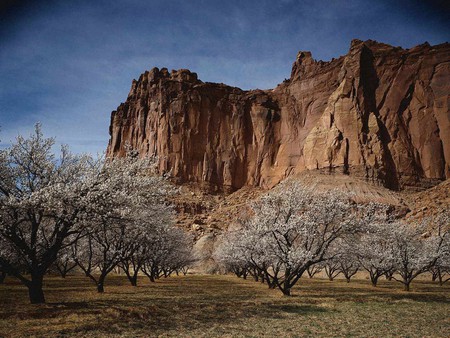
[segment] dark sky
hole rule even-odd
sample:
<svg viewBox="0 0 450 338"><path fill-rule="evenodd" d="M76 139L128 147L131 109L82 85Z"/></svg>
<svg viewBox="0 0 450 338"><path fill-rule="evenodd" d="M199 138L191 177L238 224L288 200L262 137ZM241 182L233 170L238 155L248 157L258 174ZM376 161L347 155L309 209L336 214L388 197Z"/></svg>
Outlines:
<svg viewBox="0 0 450 338"><path fill-rule="evenodd" d="M58 142L68 144L74 152L97 152L106 149L110 114L127 96L132 79L155 66L173 69L188 68L197 73L202 81L221 82L247 89L273 87L289 76L291 66L299 50L310 50L316 59L328 60L347 53L352 38L371 39L406 48L428 41L431 45L450 41L450 8L446 1L303 0L239 0L177 0L107 0L10 1L0 0L0 139L4 147L20 133L28 136L36 122L41 121L47 136L56 136Z"/></svg>

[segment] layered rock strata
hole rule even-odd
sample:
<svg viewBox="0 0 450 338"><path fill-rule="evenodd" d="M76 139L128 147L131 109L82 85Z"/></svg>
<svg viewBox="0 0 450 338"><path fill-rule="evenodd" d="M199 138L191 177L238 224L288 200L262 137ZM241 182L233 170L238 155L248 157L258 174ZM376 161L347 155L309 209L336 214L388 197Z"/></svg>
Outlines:
<svg viewBox="0 0 450 338"><path fill-rule="evenodd" d="M450 43L432 46L426 43L410 49L404 49L372 41L353 40L348 54L328 62L314 60L310 52L299 52L289 79L271 90L243 90L221 84L201 82L195 73L185 70L171 71L154 68L133 81L127 100L112 112L107 156L124 156L127 143L143 155L158 156L160 170L171 173L179 182L193 182L211 189L230 191L246 186L271 187L290 175L307 170L317 170L350 174L397 190L412 186L428 186L450 177Z"/></svg>

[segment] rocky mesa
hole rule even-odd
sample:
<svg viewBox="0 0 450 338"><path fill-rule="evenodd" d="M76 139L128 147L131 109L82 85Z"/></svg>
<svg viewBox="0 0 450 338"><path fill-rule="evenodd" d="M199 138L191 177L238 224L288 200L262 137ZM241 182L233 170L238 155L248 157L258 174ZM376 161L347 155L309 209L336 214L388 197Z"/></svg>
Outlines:
<svg viewBox="0 0 450 338"><path fill-rule="evenodd" d="M293 66L290 78L271 90L253 90L247 91L221 84L201 82L190 70L171 71L154 68L133 81L127 100L112 112L107 156L123 156L127 143L143 155L158 155L160 171L171 173L178 182L193 182L212 191L234 191L245 186L270 188L288 176L310 170L349 174L394 190L432 186L450 177L450 43L433 46L426 43L410 49L404 49L373 41L352 40L348 54L327 62L314 60L310 52L299 52Z"/></svg>

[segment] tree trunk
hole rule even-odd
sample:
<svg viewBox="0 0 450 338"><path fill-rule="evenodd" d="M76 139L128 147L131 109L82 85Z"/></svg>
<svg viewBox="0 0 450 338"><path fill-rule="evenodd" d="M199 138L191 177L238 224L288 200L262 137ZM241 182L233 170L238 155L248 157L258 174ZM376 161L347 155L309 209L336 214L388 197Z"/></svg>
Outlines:
<svg viewBox="0 0 450 338"><path fill-rule="evenodd" d="M132 286L137 286L137 281L138 273L134 272L132 275L129 271L125 270L124 270L126 275Z"/></svg>
<svg viewBox="0 0 450 338"><path fill-rule="evenodd" d="M389 271L385 273L386 280L390 281L394 278L393 277L394 272L390 271Z"/></svg>
<svg viewBox="0 0 450 338"><path fill-rule="evenodd" d="M350 277L346 277L346 282L349 283L350 283L351 278Z"/></svg>
<svg viewBox="0 0 450 338"><path fill-rule="evenodd" d="M432 274L432 281L435 282L438 276L437 277L437 272L433 271Z"/></svg>
<svg viewBox="0 0 450 338"><path fill-rule="evenodd" d="M98 293L104 293L104 284L105 278L106 276L101 275L99 278L99 279L97 283L97 289Z"/></svg>
<svg viewBox="0 0 450 338"><path fill-rule="evenodd" d="M35 277L32 277L32 280L27 285L29 293L29 297L31 304L38 304L45 303L45 299L43 291L43 276L39 276Z"/></svg>
<svg viewBox="0 0 450 338"><path fill-rule="evenodd" d="M437 271L437 276L439 283L440 286L444 285L443 284L443 279L442 274L440 268L438 268Z"/></svg>
<svg viewBox="0 0 450 338"><path fill-rule="evenodd" d="M5 274L7 273L2 271L0 274L0 284L3 284L7 274Z"/></svg>
<svg viewBox="0 0 450 338"><path fill-rule="evenodd" d="M283 288L282 291L283 295L286 296L291 296L291 288L290 288L286 287L288 288Z"/></svg>
<svg viewBox="0 0 450 338"><path fill-rule="evenodd" d="M376 287L377 285L377 283L379 276L374 275L370 275L371 283L373 287Z"/></svg>
<svg viewBox="0 0 450 338"><path fill-rule="evenodd" d="M410 282L405 282L404 285L404 291L410 291Z"/></svg>
<svg viewBox="0 0 450 338"><path fill-rule="evenodd" d="M99 282L97 284L97 292L100 293L104 293L104 287L103 283Z"/></svg>

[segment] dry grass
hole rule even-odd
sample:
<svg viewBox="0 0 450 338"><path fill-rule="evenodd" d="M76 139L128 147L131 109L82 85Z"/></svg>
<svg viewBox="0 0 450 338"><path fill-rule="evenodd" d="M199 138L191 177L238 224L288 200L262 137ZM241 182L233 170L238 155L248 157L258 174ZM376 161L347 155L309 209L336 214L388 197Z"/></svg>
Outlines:
<svg viewBox="0 0 450 338"><path fill-rule="evenodd" d="M146 336L235 337L273 336L282 337L321 336L334 337L450 337L450 286L439 287L426 281L418 281L413 284L413 291L408 293L401 291L401 285L383 280L378 288L372 288L366 280L352 281L349 285L342 280L331 282L321 279L302 279L291 298L283 297L277 290L268 290L264 285L230 276L191 275L184 277L174 277L151 284L144 279L140 280L142 286L130 287L124 276L112 276L107 280L106 293L102 295L96 293L94 287L84 277L69 277L65 280L54 277L47 278L45 289L48 305L28 305L27 291L13 279L7 280L5 285L0 285L0 336L9 337L58 337L62 336L93 337L115 336L126 337Z"/></svg>

